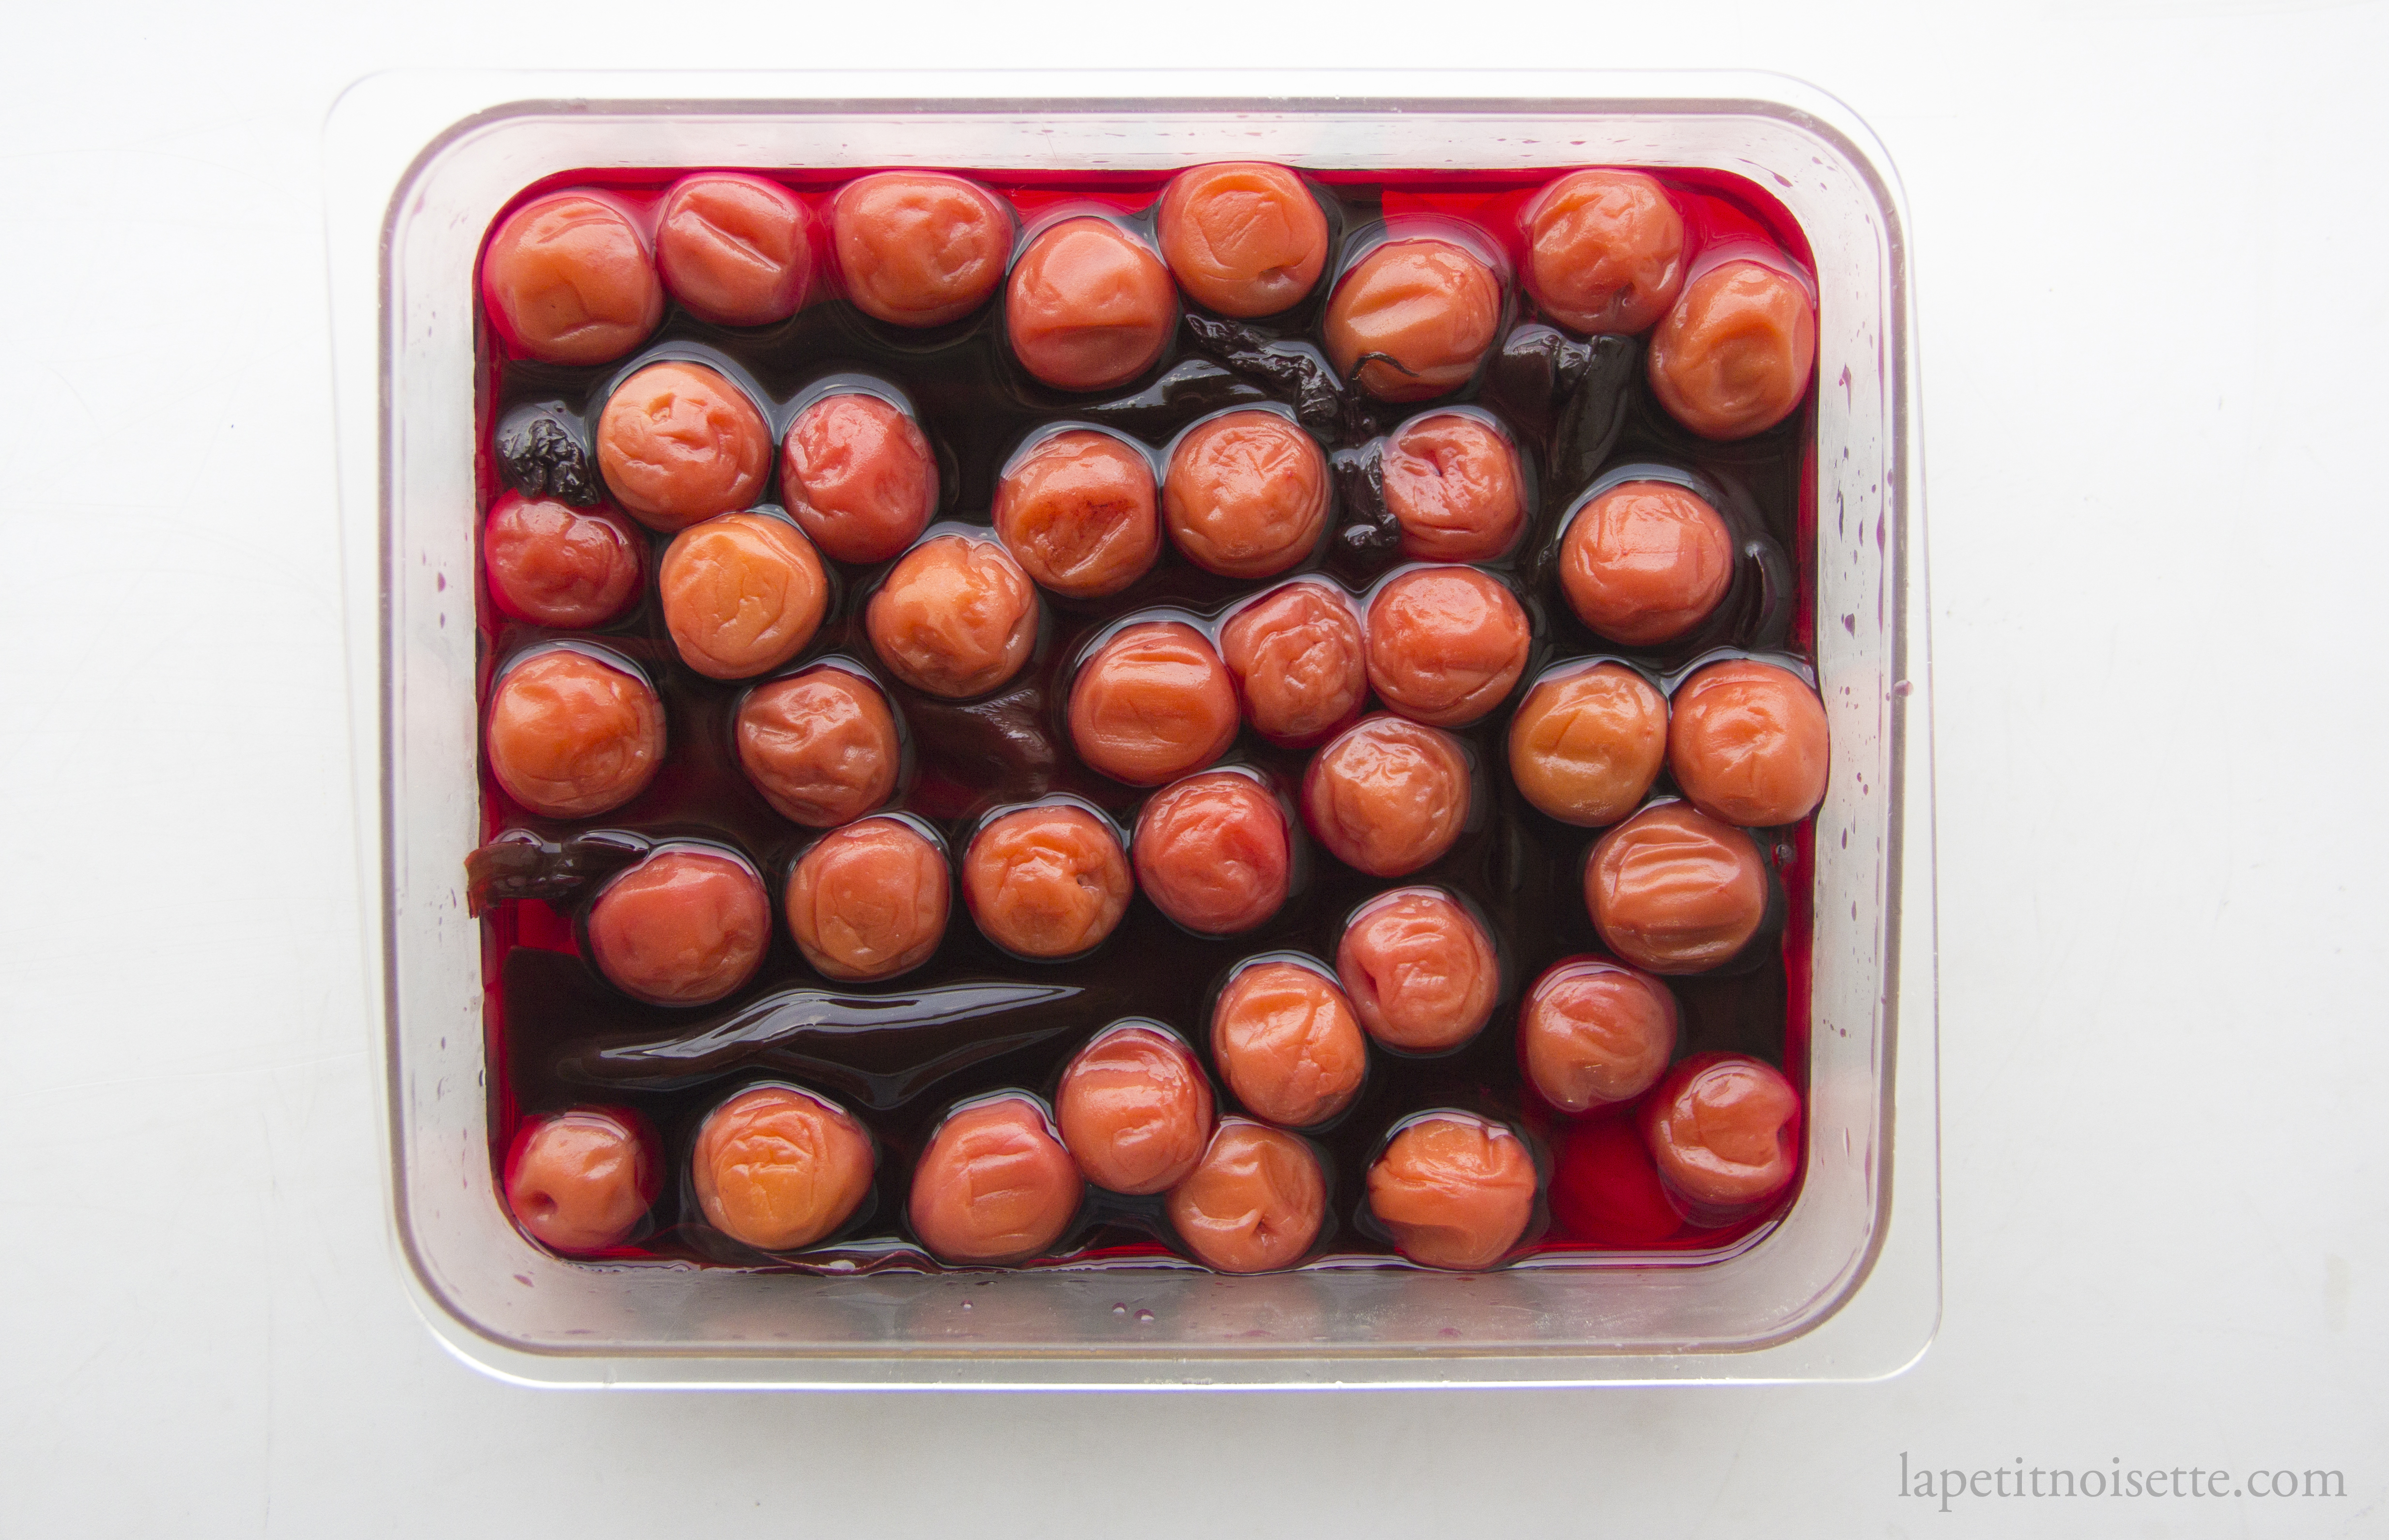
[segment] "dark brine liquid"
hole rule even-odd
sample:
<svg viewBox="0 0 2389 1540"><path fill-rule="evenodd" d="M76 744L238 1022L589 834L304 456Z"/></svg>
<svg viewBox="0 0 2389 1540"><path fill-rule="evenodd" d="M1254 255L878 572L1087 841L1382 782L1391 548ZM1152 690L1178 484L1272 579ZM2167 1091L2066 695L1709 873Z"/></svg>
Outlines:
<svg viewBox="0 0 2389 1540"><path fill-rule="evenodd" d="M633 1109L659 1133L667 1177L648 1228L618 1254L764 1267L939 1266L910 1238L903 1214L910 1173L937 1121L959 1100L1016 1087L1050 1098L1066 1062L1096 1030L1123 1016L1153 1017L1180 1030L1209 1067L1208 1005L1233 964L1264 951L1297 950L1331 964L1348 916L1386 888L1428 884L1452 889L1479 910L1501 957L1502 990L1488 1028L1458 1052L1420 1060L1371 1046L1367 1084L1335 1123L1304 1133L1322 1153L1331 1199L1314 1264L1394 1255L1362 1223L1366 1166L1395 1123L1431 1107L1462 1107L1510 1121L1538 1143L1549 1200L1538 1205L1536 1252L1595 1254L1623 1247L1693 1254L1735 1243L1788 1204L1727 1229L1621 1233L1582 1216L1604 1212L1598 1188L1621 1178L1577 1121L1542 1104L1519 1072L1514 1032L1519 997L1540 972L1572 954L1604 954L1583 902L1582 864L1598 832L1557 823L1527 805L1509 780L1505 743L1512 710L1542 669L1578 656L1620 657L1669 684L1692 660L1722 648L1808 658L1813 632L1812 402L1777 428L1730 445L1700 440L1660 410L1642 375L1640 341L1610 345L1616 408L1589 459L1585 423L1606 411L1539 366L1553 342L1515 286L1495 362L1463 392L1415 407L1362 403L1320 433L1347 486L1322 549L1298 569L1255 582L1210 576L1171 553L1126 592L1087 603L1041 594L1046 618L1030 665L996 695L957 705L910 690L877 667L862 626L862 606L886 567L833 565L831 609L812 644L777 676L836 655L867 667L899 715L907 763L891 809L926 821L955 852L987 809L1058 792L1084 796L1128 830L1146 795L1088 770L1072 753L1062 708L1068 670L1095 632L1157 605L1209 616L1300 574L1322 577L1359 595L1399 560L1344 534L1375 515L1359 475L1371 438L1424 411L1466 401L1494 412L1516 438L1531 484L1528 531L1511 558L1483 565L1514 579L1534 627L1533 653L1510 702L1459 735L1474 753L1476 814L1450 853L1426 869L1391 881L1355 872L1310 845L1284 909L1259 929L1226 939L1184 933L1140 894L1100 949L1069 963L1026 963L986 942L958 901L934 960L887 985L837 986L813 974L781 925L754 980L725 1001L691 1011L647 1006L613 990L581 958L576 924L598 881L564 898L499 902L483 917L493 1160L500 1163L521 1118L594 1102ZM592 427L613 385L661 358L708 363L748 390L778 436L827 378L867 375L906 395L939 459L939 520L986 526L997 472L1025 438L1061 420L1102 424L1158 452L1189 422L1231 406L1296 401L1285 387L1232 365L1185 325L1154 370L1117 392L1066 396L1028 378L1008 356L1001 294L973 319L922 333L883 325L831 297L767 329L725 330L672 307L649 342L617 363L580 369L505 358L485 323L479 395L481 514L506 490L489 445L497 420L524 403L556 402ZM816 836L771 809L738 768L732 719L750 681L709 681L679 662L663 624L648 561L645 596L625 617L596 631L553 632L511 621L480 592L481 699L500 668L531 646L581 638L629 655L658 687L670 751L648 789L608 815L569 824L529 814L482 772L484 839L515 830L559 843L593 830L727 843L754 859L777 902L790 863ZM1680 644L1624 649L1587 632L1560 596L1550 559L1564 515L1601 471L1642 464L1692 476L1726 516L1745 552L1719 616ZM686 1171L705 1114L745 1086L783 1079L821 1090L857 1114L879 1146L874 1193L836 1240L793 1259L752 1252L705 1225ZM1756 834L1780 882L1760 937L1724 971L1666 980L1683 1009L1678 1055L1731 1049L1779 1063L1806 1093L1811 823ZM1547 174L1347 175L1317 172L1339 244L1386 221L1424 214L1476 223L1516 260L1515 211ZM1705 240L1767 238L1805 266L1806 243L1777 204L1734 178L1665 174L1685 212L1688 261ZM1039 1266L1173 1254L1160 1202L1090 1190L1079 1222ZM1166 176L1044 178L979 175L1034 225L1043 208L1100 206L1144 222ZM1275 747L1245 730L1222 762L1255 766L1291 801L1309 753ZM1309 341L1343 258L1334 254L1311 298L1250 329L1266 338ZM561 177L545 185L600 185L634 206L654 202L678 172ZM778 176L811 201L858 172Z"/></svg>

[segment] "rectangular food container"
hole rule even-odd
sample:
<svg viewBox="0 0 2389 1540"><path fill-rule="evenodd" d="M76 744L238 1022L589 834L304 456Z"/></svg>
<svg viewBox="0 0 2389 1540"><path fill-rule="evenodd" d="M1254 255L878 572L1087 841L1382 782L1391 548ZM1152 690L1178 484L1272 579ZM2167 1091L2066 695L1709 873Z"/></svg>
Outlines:
<svg viewBox="0 0 2389 1540"><path fill-rule="evenodd" d="M327 182L356 787L390 1215L403 1275L433 1331L462 1358L495 1375L544 1384L938 1388L1497 1385L1859 1379L1894 1373L1923 1352L1938 1320L1939 1275L1929 662L1913 318L1903 207L1882 147L1845 107L1780 77L1533 73L515 75L457 72L373 77L344 95L327 127ZM561 1261L526 1241L503 1214L489 1157L480 928L466 913L463 857L478 841L473 264L489 222L521 187L561 171L619 167L971 167L1151 171L1227 158L1363 171L1619 166L1715 169L1750 179L1785 205L1811 242L1820 290L1816 472L1817 664L1833 738L1832 782L1818 818L1806 1180L1783 1218L1730 1253L1694 1262L1548 1256L1485 1276L1368 1267L1233 1279L1184 1266L812 1278L671 1265L595 1266Z"/></svg>

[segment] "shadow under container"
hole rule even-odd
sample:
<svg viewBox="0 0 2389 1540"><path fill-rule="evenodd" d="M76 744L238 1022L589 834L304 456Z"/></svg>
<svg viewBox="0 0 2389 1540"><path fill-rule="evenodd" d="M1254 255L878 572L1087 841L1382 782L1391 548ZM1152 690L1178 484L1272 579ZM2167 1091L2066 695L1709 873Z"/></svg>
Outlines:
<svg viewBox="0 0 2389 1540"><path fill-rule="evenodd" d="M373 819L364 853L390 1206L405 1280L441 1343L493 1375L549 1384L936 1388L1488 1385L1849 1380L1896 1373L1925 1349L1938 1320L1939 1276L1929 673L1913 325L1904 209L1882 146L1840 103L1783 78L1516 72L1039 75L565 75L440 72L374 77L345 95L328 125L329 205L357 790ZM1339 170L1706 168L1748 179L1782 202L1809 238L1820 290L1815 455L1817 667L1833 741L1832 781L1817 817L1805 1181L1782 1218L1724 1254L1546 1255L1483 1276L1357 1265L1240 1279L1169 1262L1002 1272L811 1277L665 1264L590 1265L556 1258L528 1241L506 1218L490 1159L480 928L466 915L462 858L478 841L473 268L483 231L521 187L564 171L662 166L951 167L1153 171L1230 158Z"/></svg>

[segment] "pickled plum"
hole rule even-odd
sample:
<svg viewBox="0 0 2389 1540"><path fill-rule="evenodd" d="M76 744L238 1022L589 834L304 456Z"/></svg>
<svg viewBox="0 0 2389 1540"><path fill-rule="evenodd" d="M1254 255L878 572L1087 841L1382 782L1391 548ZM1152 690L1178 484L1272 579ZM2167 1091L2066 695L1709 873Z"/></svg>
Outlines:
<svg viewBox="0 0 2389 1540"><path fill-rule="evenodd" d="M1258 733L1284 746L1303 747L1348 724L1358 714L1368 689L1365 646L1360 618L1341 592L1322 581L1297 580L1284 585L1235 610L1222 629L1220 654L1238 687L1246 719Z"/></svg>
<svg viewBox="0 0 2389 1540"><path fill-rule="evenodd" d="M1589 500L1572 517L1564 539L1560 567L1561 588L1573 612L1593 631L1616 643L1643 647L1673 641L1696 628L1714 612L1731 586L1734 541L1721 515L1696 493L1669 481L1620 482Z"/></svg>
<svg viewBox="0 0 2389 1540"><path fill-rule="evenodd" d="M1201 1263L1221 1272L1250 1273L1292 1266L1315 1245L1325 1217L1326 1185L1316 1152L1299 1137L1239 1118L1222 1119L1194 1171L1169 1192L1165 1209L1180 1239Z"/></svg>
<svg viewBox="0 0 2389 1540"><path fill-rule="evenodd" d="M1370 1214L1389 1232L1404 1257L1424 1266L1456 1270L1480 1270L1500 1262L1523 1238L1533 1215L1539 1182L1533 1156L1514 1130L1467 1113L1446 1111L1418 1116L1402 1126L1370 1168L1366 1184Z"/></svg>
<svg viewBox="0 0 2389 1540"><path fill-rule="evenodd" d="M644 541L618 515L557 501L507 493L492 506L482 534L483 560L492 597L509 613L538 625L564 629L585 629L603 625L620 616L636 601L644 565Z"/></svg>
<svg viewBox="0 0 2389 1540"><path fill-rule="evenodd" d="M784 1252L811 1247L844 1227L869 1193L877 1160L870 1137L849 1112L815 1093L783 1085L762 1085L739 1092L710 1112L698 1130L690 1161L696 1197L706 1220L723 1234L760 1251Z"/></svg>
<svg viewBox="0 0 2389 1540"><path fill-rule="evenodd" d="M1706 1228L1727 1224L1762 1209L1789 1188L1798 1165L1801 1108L1798 1093L1779 1069L1745 1054L1712 1052L1694 1055L1672 1069L1645 1103L1642 1128L1667 1198L1691 1224Z"/></svg>
<svg viewBox="0 0 2389 1540"><path fill-rule="evenodd" d="M1330 239L1325 215L1298 175L1285 167L1258 162L1223 162L1191 168L1171 180L1157 207L1157 235L1162 252L1176 280L1193 299L1224 315L1245 319L1278 314L1309 294L1323 269Z"/></svg>
<svg viewBox="0 0 2389 1540"><path fill-rule="evenodd" d="M1468 566L1429 566L1400 573L1380 587L1370 605L1366 623L1366 656L1370 683L1388 706L1412 719L1437 727L1466 726L1500 706L1525 668L1532 639L1528 618L1509 588L1487 574Z"/></svg>
<svg viewBox="0 0 2389 1540"><path fill-rule="evenodd" d="M1366 1042L1348 999L1323 970L1291 961L1262 961L1238 970L1221 992L1212 1012L1212 1056L1223 1081L1249 1114L1270 1123L1291 1128L1311 1127L1335 1118L1357 1097L1366 1072Z"/></svg>
<svg viewBox="0 0 2389 1540"><path fill-rule="evenodd" d="M811 274L811 215L789 190L763 178L739 172L709 172L683 177L667 192L657 219L656 256L664 284L673 298L699 318L727 326L760 326L785 320L804 304Z"/></svg>
<svg viewBox="0 0 2389 1540"><path fill-rule="evenodd" d="M1131 1196L1164 1192L1193 1172L1205 1152L1212 1129L1213 1100L1208 1079L1188 1047L1176 1035L1156 1025L1131 1023L1116 1025L1090 1040L1066 1067L1056 1095L1055 1113L1063 1140L1089 1183Z"/></svg>
<svg viewBox="0 0 2389 1540"><path fill-rule="evenodd" d="M952 1111L933 1133L913 1173L908 1211L913 1232L932 1254L950 1264L990 1265L1016 1262L1048 1251L1067 1228L1083 1200L1084 1185L1076 1165L1052 1127L1043 1106L1023 1093L1012 1093L964 1105Z"/></svg>
<svg viewBox="0 0 2389 1540"><path fill-rule="evenodd" d="M1579 956L1554 964L1532 984L1519 1012L1518 1039L1520 1061L1531 1086L1552 1105L1571 1114L1633 1099L1648 1089L1667 1069L1677 1042L1680 1014L1674 997L1660 981L1627 966L1603 959Z"/></svg>
<svg viewBox="0 0 2389 1540"><path fill-rule="evenodd" d="M773 449L771 431L752 401L723 375L701 364L675 361L652 364L631 375L607 399L595 437L602 477L620 506L652 529L671 534L707 518L745 509L756 502L765 484Z"/></svg>
<svg viewBox="0 0 2389 1540"><path fill-rule="evenodd" d="M1234 738L1238 721L1236 697L1226 669L1206 637L1182 622L1160 621L1133 624L1113 635L1079 668L1069 693L1068 718L1073 746L1091 769L1133 785L1159 785L1215 761Z"/></svg>
<svg viewBox="0 0 2389 1540"><path fill-rule="evenodd" d="M868 818L833 830L806 849L791 868L784 899L790 935L809 965L824 977L842 982L875 982L898 976L930 960L943 937L951 905L950 878L943 852L907 821L891 817Z"/></svg>
<svg viewBox="0 0 2389 1540"><path fill-rule="evenodd" d="M1815 692L1789 669L1756 660L1731 660L1703 667L1677 687L1668 731L1668 763L1676 781L1695 807L1723 821L1753 828L1790 824L1814 811L1825 791L1828 766L1826 717Z"/></svg>
<svg viewBox="0 0 2389 1540"><path fill-rule="evenodd" d="M1600 828L1617 821L1638 807L1656 779L1667 752L1669 730L1668 701L1646 679L1621 664L1603 663L1589 667L1565 666L1535 682L1512 719L1507 746L1513 780L1523 795L1539 810L1562 822Z"/></svg>
<svg viewBox="0 0 2389 1540"><path fill-rule="evenodd" d="M664 293L643 235L626 213L607 199L584 192L560 192L529 201L507 217L492 236L481 263L481 290L489 313L510 346L541 362L576 365L602 364L631 351L653 331L662 316Z"/></svg>
<svg viewBox="0 0 2389 1540"><path fill-rule="evenodd" d="M779 485L789 514L831 559L854 564L876 563L898 555L920 535L936 510L940 488L936 459L918 424L896 404L865 390L838 390L814 401L795 417L783 439Z"/></svg>
<svg viewBox="0 0 2389 1540"><path fill-rule="evenodd" d="M1451 392L1470 381L1495 340L1502 308L1501 281L1484 261L1452 243L1430 237L1389 240L1370 251L1341 279L1330 299L1324 321L1326 353L1338 372L1381 401L1423 401Z"/></svg>
<svg viewBox="0 0 2389 1540"><path fill-rule="evenodd" d="M660 1189L660 1161L651 1137L627 1117L605 1108L582 1107L527 1120L518 1127L506 1162L504 1187L508 1207L527 1233L550 1250L569 1255L594 1254L620 1246L636 1231Z"/></svg>
<svg viewBox="0 0 2389 1540"><path fill-rule="evenodd" d="M708 678L735 681L767 672L794 657L810 643L823 620L828 599L827 577L811 543L793 523L763 513L722 515L686 528L674 538L658 565L658 591L666 625L683 662Z"/></svg>
<svg viewBox="0 0 2389 1540"><path fill-rule="evenodd" d="M1748 836L1680 802L1656 804L1613 828L1594 846L1584 876L1590 915L1605 944L1620 957L1654 974L1675 974L1706 971L1731 961L1755 935L1766 914L1769 888L1762 858Z"/></svg>
<svg viewBox="0 0 2389 1540"><path fill-rule="evenodd" d="M1683 282L1684 229L1682 219L1663 186L1639 172L1596 171L1576 172L1553 181L1527 206L1524 217L1528 250L1524 277L1527 289L1546 314L1575 332L1636 334L1650 330L1673 306Z"/></svg>
<svg viewBox="0 0 2389 1540"><path fill-rule="evenodd" d="M484 726L484 746L492 773L508 795L533 812L558 819L585 819L625 804L645 788L662 764L666 746L664 711L652 687L643 678L577 650L556 648L532 654L504 672L495 685Z"/></svg>
<svg viewBox="0 0 2389 1540"><path fill-rule="evenodd" d="M757 686L738 704L734 731L740 768L773 809L792 821L811 828L827 828L852 821L886 803L895 791L901 761L901 748L894 716L877 686L850 669L825 665Z"/></svg>
<svg viewBox="0 0 2389 1540"><path fill-rule="evenodd" d="M1474 1038L1489 1021L1500 987L1500 971L1493 943L1476 919L1449 891L1413 886L1379 895L1356 912L1347 925L1336 954L1336 973L1363 1028L1381 1045L1405 1053L1447 1053Z"/></svg>
<svg viewBox="0 0 2389 1540"><path fill-rule="evenodd" d="M1087 808L1059 801L1015 810L988 821L970 841L962 861L964 897L982 933L995 945L1024 958L1050 961L1075 956L1097 947L1118 923L1133 889L1129 864L1113 827Z"/></svg>
<svg viewBox="0 0 2389 1540"><path fill-rule="evenodd" d="M1170 456L1163 490L1163 514L1171 541L1188 559L1207 571L1232 578L1265 578L1302 563L1317 546L1325 528L1331 499L1327 462L1317 442L1289 418L1267 410L1233 411L1199 423L1179 439Z"/></svg>
<svg viewBox="0 0 2389 1540"><path fill-rule="evenodd" d="M1381 459L1385 503L1399 528L1401 554L1412 560L1450 563L1487 561L1501 557L1516 543L1526 519L1524 480L1516 449L1500 428L1481 415L1447 411L1412 419L1387 439Z"/></svg>
<svg viewBox="0 0 2389 1540"><path fill-rule="evenodd" d="M859 310L878 320L912 329L939 326L960 320L983 305L1002 284L1012 244L1013 218L1010 210L985 188L959 177L936 172L889 172L857 178L842 186L829 206L831 241L847 297Z"/></svg>
<svg viewBox="0 0 2389 1540"><path fill-rule="evenodd" d="M1135 378L1161 357L1179 319L1176 292L1163 261L1137 237L1105 218L1083 216L1062 221L1035 235L1014 266L1007 286L1005 325L1015 357L1028 373L1046 385L1067 391L1104 390Z"/></svg>
<svg viewBox="0 0 2389 1540"><path fill-rule="evenodd" d="M1293 849L1289 821L1275 797L1255 778L1231 770L1191 776L1171 784L1147 801L1139 817L1131 848L1137 885L1163 913L1188 930L1208 936L1249 931L1271 919L1285 902L1292 875Z"/></svg>
<svg viewBox="0 0 2389 1540"><path fill-rule="evenodd" d="M1433 863L1455 844L1468 819L1472 799L1469 763L1464 748L1449 734L1401 718L1380 715L1365 718L1317 752L1306 772L1302 802L1309 828L1332 855L1359 871L1380 878L1404 875Z"/></svg>
<svg viewBox="0 0 2389 1540"><path fill-rule="evenodd" d="M735 992L755 974L770 940L771 917L768 895L752 867L725 852L698 846L662 846L610 882L592 903L587 919L589 956L600 973L624 993L654 1005L685 1006L711 1003Z"/></svg>
<svg viewBox="0 0 2389 1540"><path fill-rule="evenodd" d="M1036 639L1041 611L1033 584L995 541L948 534L917 544L894 565L866 605L865 628L878 659L903 682L930 694L955 700L983 694L1009 681L1028 660Z"/></svg>
<svg viewBox="0 0 2389 1540"><path fill-rule="evenodd" d="M1043 588L1071 598L1093 598L1116 593L1146 574L1160 554L1161 538L1153 470L1142 452L1124 439L1093 429L1074 429L1050 435L1016 457L998 482L992 515L993 527L1021 567Z"/></svg>
<svg viewBox="0 0 2389 1540"><path fill-rule="evenodd" d="M1699 436L1715 440L1737 440L1771 428L1795 413L1807 394L1815 363L1817 330L1814 300L1802 282L1781 269L1756 261L1733 261L1693 279L1653 336L1647 365L1651 388L1669 414Z"/></svg>

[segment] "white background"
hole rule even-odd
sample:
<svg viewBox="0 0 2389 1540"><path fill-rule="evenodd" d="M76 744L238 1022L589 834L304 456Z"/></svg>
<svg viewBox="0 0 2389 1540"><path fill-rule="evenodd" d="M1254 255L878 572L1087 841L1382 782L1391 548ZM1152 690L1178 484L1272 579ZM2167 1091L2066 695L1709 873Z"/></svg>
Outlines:
<svg viewBox="0 0 2389 1540"><path fill-rule="evenodd" d="M2353 6L2108 0L1938 21L1907 7L1372 3L1317 17L1286 5L580 4L119 9L46 1L9 7L0 52L0 1532L31 1534L568 1534L743 1521L772 1532L1032 1534L2322 1534L2389 1533L2389 1063L2380 960L2385 921L2383 408L2389 387L2382 10ZM1945 1310L1939 1341L1907 1374L1863 1386L1592 1393L1004 1398L556 1394L495 1384L450 1359L410 1311L382 1219L348 778L319 162L321 120L351 79L400 65L1086 66L1253 63L1251 26L1289 63L1773 68L1838 94L1885 140L1910 197L1920 304L1937 703ZM2344 1499L1922 1502L1898 1496L1902 1452L1917 1466L2336 1467Z"/></svg>

